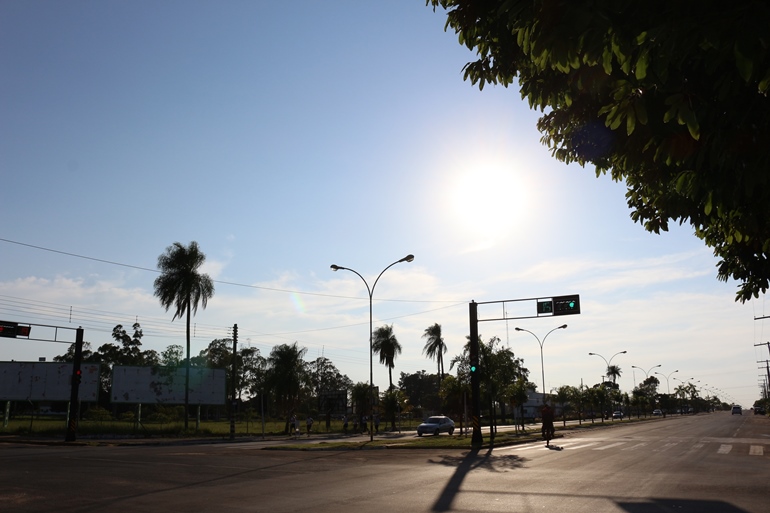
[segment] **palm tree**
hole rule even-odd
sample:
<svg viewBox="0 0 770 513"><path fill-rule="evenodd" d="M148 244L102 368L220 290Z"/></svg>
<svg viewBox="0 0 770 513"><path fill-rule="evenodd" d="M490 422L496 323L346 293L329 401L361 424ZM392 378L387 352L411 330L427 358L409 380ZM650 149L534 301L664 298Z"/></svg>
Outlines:
<svg viewBox="0 0 770 513"><path fill-rule="evenodd" d="M620 377L622 373L622 372L619 366L615 365L611 365L607 367L607 377L612 379L614 385L616 383L616 379Z"/></svg>
<svg viewBox="0 0 770 513"><path fill-rule="evenodd" d="M427 340L423 349L423 353L430 359L436 359L438 368L439 380L439 385L444 378L444 371L443 356L447 351L447 347L442 337L442 328L440 324L436 323L425 330L422 338L426 338Z"/></svg>
<svg viewBox="0 0 770 513"><path fill-rule="evenodd" d="M188 425L190 359L190 336L191 314L196 313L199 304L205 309L209 298L214 295L214 287L212 279L206 274L202 274L198 271L205 261L205 255L200 251L197 242L193 241L186 247L178 242L166 248L166 252L158 257L158 268L162 274L154 281L154 295L158 297L162 306L168 311L171 307L175 306L175 311L172 321L186 314L185 405L185 415L184 426L187 431Z"/></svg>
<svg viewBox="0 0 770 513"><path fill-rule="evenodd" d="M373 352L379 354L379 361L388 367L389 375L389 390L393 390L392 371L395 365L395 360L398 354L401 354L402 348L393 331L392 325L386 325L376 329L373 334L373 339L372 346Z"/></svg>

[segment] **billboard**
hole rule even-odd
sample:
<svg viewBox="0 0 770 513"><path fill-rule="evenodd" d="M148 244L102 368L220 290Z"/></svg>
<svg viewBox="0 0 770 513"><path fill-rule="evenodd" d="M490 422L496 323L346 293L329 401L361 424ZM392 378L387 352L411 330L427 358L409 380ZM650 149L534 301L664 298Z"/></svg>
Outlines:
<svg viewBox="0 0 770 513"><path fill-rule="evenodd" d="M7 401L69 401L71 393L71 381L73 370L73 363L45 362L0 362L0 400ZM99 364L89 363L81 363L82 379L79 389L79 400L85 402L96 402L98 398L99 384Z"/></svg>
<svg viewBox="0 0 770 513"><path fill-rule="evenodd" d="M112 383L111 402L116 403L151 404L167 404L172 405L185 403L185 368L171 367L150 367L114 366L112 372ZM224 369L197 368L190 368L189 404L198 405L226 405L226 374Z"/></svg>

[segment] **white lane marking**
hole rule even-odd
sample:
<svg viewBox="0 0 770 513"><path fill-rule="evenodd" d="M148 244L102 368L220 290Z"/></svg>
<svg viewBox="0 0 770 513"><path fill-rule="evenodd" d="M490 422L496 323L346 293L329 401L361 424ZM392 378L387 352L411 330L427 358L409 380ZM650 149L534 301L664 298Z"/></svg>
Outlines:
<svg viewBox="0 0 770 513"><path fill-rule="evenodd" d="M572 450L581 449L586 447L590 447L595 445L599 442L593 442L591 443L585 443L585 444L566 447L567 450Z"/></svg>
<svg viewBox="0 0 770 513"><path fill-rule="evenodd" d="M628 450L630 451L635 450L641 447L647 446L649 444L646 442L641 442L643 443L638 443L632 446L626 448L620 449L624 451Z"/></svg>
<svg viewBox="0 0 770 513"><path fill-rule="evenodd" d="M732 445L725 444L721 444L717 452L719 454L727 454L731 451L732 447Z"/></svg>
<svg viewBox="0 0 770 513"><path fill-rule="evenodd" d="M750 448L749 454L752 455L756 455L761 456L764 454L764 450L763 446L759 445L751 445Z"/></svg>
<svg viewBox="0 0 770 513"><path fill-rule="evenodd" d="M604 450L608 449L622 445L623 445L627 442L618 442L604 446L595 448L592 450Z"/></svg>

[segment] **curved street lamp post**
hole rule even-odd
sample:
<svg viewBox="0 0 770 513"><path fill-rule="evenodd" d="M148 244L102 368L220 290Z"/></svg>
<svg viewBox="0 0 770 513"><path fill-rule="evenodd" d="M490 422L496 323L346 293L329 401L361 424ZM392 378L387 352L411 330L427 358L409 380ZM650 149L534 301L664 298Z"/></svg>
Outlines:
<svg viewBox="0 0 770 513"><path fill-rule="evenodd" d="M332 264L330 267L333 271L344 270L352 272L361 278L367 288L369 299L369 307L370 327L369 332L370 366L370 430L370 441L373 441L374 427L373 410L375 402L374 399L373 373L373 325L372 306L374 289L380 277L391 267L399 263L406 262L412 262L414 259L414 255L410 254L405 257L388 265L377 277L370 288L369 285L362 275L353 269Z"/></svg>
<svg viewBox="0 0 770 513"><path fill-rule="evenodd" d="M658 368L662 366L661 364L651 367L649 370L645 371L643 368L636 366L633 365L630 367L638 369L645 373L646 379L649 378L649 372L651 372L653 368Z"/></svg>
<svg viewBox="0 0 770 513"><path fill-rule="evenodd" d="M675 373L679 372L679 370L678 369L666 375L665 375L659 372L656 372L653 374L657 374L662 376L666 378L667 382L667 395L670 395L670 391L669 378Z"/></svg>
<svg viewBox="0 0 770 513"><path fill-rule="evenodd" d="M617 356L621 354L625 354L628 352L625 350L614 354L609 360L609 361L600 354L591 352L587 354L592 355L598 356L604 360L608 370L609 368L612 360Z"/></svg>
<svg viewBox="0 0 770 513"><path fill-rule="evenodd" d="M609 360L609 361L600 354L591 352L587 354L592 355L598 356L604 360L606 364L608 371L610 366L613 359L617 356L621 354L626 354L628 350L626 350L615 353ZM614 409L614 404L611 404L611 409L615 410ZM604 418L604 413L606 412L602 412L603 417L601 418ZM615 381L612 382L615 383Z"/></svg>
<svg viewBox="0 0 770 513"><path fill-rule="evenodd" d="M566 329L568 324L564 324L555 328L551 330L544 336L542 341L532 332L528 330L519 327L515 327L515 331L523 331L529 333L535 337L538 342L540 347L541 363L541 369L543 388L543 394L542 401L544 405L545 403L546 391L544 373L543 350L543 346L548 336L554 331L560 329Z"/></svg>

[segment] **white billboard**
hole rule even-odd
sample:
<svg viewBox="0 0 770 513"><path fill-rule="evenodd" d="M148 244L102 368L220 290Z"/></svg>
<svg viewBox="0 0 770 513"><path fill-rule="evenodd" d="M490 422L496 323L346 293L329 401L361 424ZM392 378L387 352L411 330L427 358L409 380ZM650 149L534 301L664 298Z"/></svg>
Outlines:
<svg viewBox="0 0 770 513"><path fill-rule="evenodd" d="M7 401L69 401L71 393L71 380L73 369L73 363L45 362L0 362L0 400ZM89 363L81 363L82 379L79 389L79 400L85 402L96 402L98 398L99 382L99 364Z"/></svg>
<svg viewBox="0 0 770 513"><path fill-rule="evenodd" d="M114 366L112 373L112 385L111 402L115 403L152 404L185 404L185 368L165 367L148 367ZM225 370L193 367L190 371L189 404L200 405L224 405L226 401L226 375Z"/></svg>

